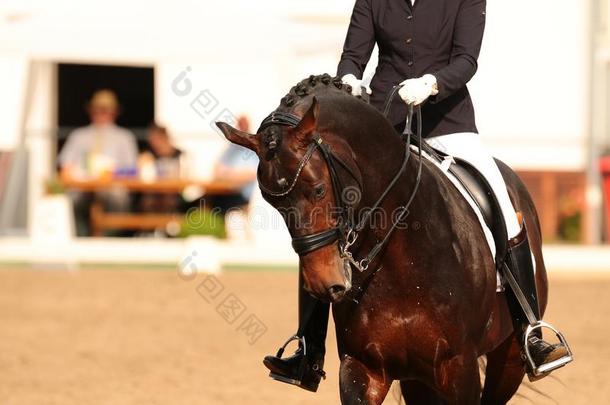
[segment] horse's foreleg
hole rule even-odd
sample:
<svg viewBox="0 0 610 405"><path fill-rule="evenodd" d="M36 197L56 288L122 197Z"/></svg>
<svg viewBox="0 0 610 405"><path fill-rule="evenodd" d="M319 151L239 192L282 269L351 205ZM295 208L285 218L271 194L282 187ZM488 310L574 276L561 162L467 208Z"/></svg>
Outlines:
<svg viewBox="0 0 610 405"><path fill-rule="evenodd" d="M474 353L470 354L464 353L442 361L436 368L434 373L437 387L438 390L446 400L448 404L457 405L476 405L480 403L481 395L481 390L480 377L477 358Z"/></svg>
<svg viewBox="0 0 610 405"><path fill-rule="evenodd" d="M519 343L516 339L514 333L493 351L487 354L486 378L481 403L487 405L502 405L507 403L513 396L518 389L522 381L525 374L524 366L520 354L521 349Z"/></svg>
<svg viewBox="0 0 610 405"><path fill-rule="evenodd" d="M433 389L423 383L418 381L411 380L409 381L401 381L400 386L402 395L407 405L445 405L446 401Z"/></svg>
<svg viewBox="0 0 610 405"><path fill-rule="evenodd" d="M364 364L350 356L345 355L341 361L340 370L340 389L341 405L348 405L354 404L365 405L381 405L387 394L392 382L381 372L376 372L368 368Z"/></svg>

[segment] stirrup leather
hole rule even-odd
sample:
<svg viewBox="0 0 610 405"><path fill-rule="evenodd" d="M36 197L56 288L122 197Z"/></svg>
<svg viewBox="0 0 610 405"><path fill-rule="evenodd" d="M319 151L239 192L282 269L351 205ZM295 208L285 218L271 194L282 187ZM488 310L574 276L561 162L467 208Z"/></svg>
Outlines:
<svg viewBox="0 0 610 405"><path fill-rule="evenodd" d="M523 336L523 351L529 372L535 377L540 377L560 368L573 361L573 355L568 343L563 334L551 325L539 319L536 323L528 325ZM539 330L546 329L550 329L554 333L561 343L567 350L567 354L560 358L544 364L536 365L530 352L529 343L529 339L533 332Z"/></svg>

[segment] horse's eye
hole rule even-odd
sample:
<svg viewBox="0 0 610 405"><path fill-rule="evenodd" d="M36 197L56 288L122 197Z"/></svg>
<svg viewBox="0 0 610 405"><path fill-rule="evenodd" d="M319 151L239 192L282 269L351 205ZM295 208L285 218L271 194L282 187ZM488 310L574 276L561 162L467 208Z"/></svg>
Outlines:
<svg viewBox="0 0 610 405"><path fill-rule="evenodd" d="M326 193L326 188L325 184L322 184L315 186L314 192L315 190L315 197L316 199L320 199L324 197Z"/></svg>

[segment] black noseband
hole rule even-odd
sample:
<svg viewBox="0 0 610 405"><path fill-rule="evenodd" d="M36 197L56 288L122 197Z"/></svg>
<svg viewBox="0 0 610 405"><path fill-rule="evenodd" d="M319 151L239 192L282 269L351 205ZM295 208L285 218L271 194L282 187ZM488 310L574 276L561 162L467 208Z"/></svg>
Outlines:
<svg viewBox="0 0 610 405"><path fill-rule="evenodd" d="M293 248L298 255L304 255L311 252L333 243L338 240L341 236L339 228L332 228L316 233L292 238L292 244Z"/></svg>

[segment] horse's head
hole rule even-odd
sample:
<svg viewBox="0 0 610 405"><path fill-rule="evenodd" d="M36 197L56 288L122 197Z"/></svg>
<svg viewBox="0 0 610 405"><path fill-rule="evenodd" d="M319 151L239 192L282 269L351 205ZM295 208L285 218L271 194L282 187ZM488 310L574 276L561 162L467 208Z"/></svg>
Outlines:
<svg viewBox="0 0 610 405"><path fill-rule="evenodd" d="M225 123L217 124L228 140L254 151L260 158L258 173L259 184L264 198L282 214L293 239L293 246L300 257L300 265L306 290L317 298L334 302L341 300L351 285L350 274L344 267L338 244L343 230L340 226L347 203L341 200L347 184L361 181L360 173L350 153L346 142L341 143L328 127L322 126L320 106L322 102L298 85L282 101L280 107L265 120L256 135L242 132ZM330 76L324 75L325 85L333 92L342 92L340 82L330 80ZM340 159L341 171L339 175L329 160ZM331 153L326 143L328 139L335 139ZM312 86L324 84L322 80ZM349 180L345 180L347 175L349 171Z"/></svg>

